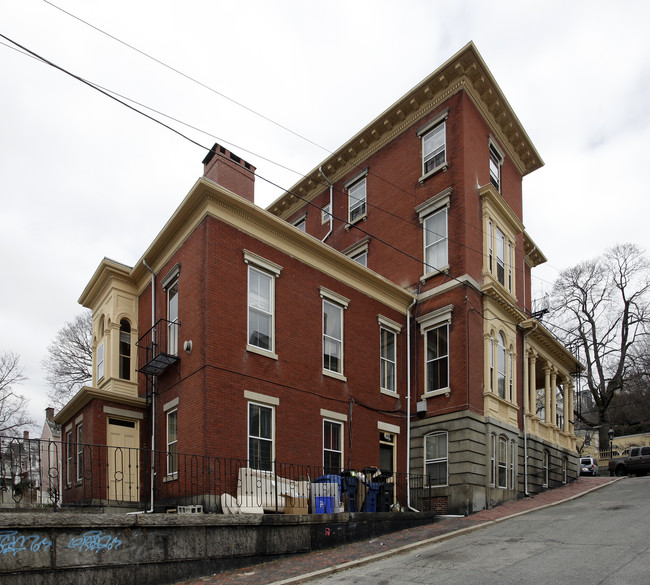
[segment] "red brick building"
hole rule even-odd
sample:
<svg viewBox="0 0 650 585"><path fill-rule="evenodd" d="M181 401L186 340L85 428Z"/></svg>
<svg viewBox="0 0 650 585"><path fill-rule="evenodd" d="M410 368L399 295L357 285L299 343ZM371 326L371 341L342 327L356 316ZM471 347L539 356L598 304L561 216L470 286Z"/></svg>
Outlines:
<svg viewBox="0 0 650 585"><path fill-rule="evenodd" d="M425 476L428 499L420 503L464 514L575 478L571 375L579 365L531 313L530 269L545 260L522 223L522 178L544 164L473 44L469 44L310 172L265 211L254 205L254 167L216 144L204 161L205 173L133 269L104 259L79 301L93 310L95 363L92 387L85 388L57 416L70 443L84 442L153 448L167 453L155 472L159 490L183 483L178 454L241 459L257 469L272 470L275 462L297 463L337 470L370 467ZM146 485L147 464L141 464L128 486ZM68 493L83 489L83 474L77 473ZM70 470L87 465L82 455L70 459Z"/></svg>

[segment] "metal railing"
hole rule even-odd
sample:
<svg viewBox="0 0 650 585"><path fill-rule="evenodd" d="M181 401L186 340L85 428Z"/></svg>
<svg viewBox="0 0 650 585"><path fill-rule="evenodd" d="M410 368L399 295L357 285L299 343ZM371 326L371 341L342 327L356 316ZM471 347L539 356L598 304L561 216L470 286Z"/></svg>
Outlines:
<svg viewBox="0 0 650 585"><path fill-rule="evenodd" d="M95 507L139 510L152 508L160 512L183 506L200 506L204 512L253 512L276 513L290 512L388 511L407 507L409 489L411 506L419 510L425 509L433 488L426 487L423 475L382 472L374 468L336 473L320 466L273 461L269 471L258 469L259 465L247 460L155 451L145 449L0 437L0 506L48 506L68 508ZM154 470L153 506L151 500L151 465Z"/></svg>
<svg viewBox="0 0 650 585"><path fill-rule="evenodd" d="M159 375L170 365L178 360L179 344L179 334L180 322L176 321L169 321L165 319L159 319L156 324L139 338L136 344L138 348L138 370L146 374Z"/></svg>

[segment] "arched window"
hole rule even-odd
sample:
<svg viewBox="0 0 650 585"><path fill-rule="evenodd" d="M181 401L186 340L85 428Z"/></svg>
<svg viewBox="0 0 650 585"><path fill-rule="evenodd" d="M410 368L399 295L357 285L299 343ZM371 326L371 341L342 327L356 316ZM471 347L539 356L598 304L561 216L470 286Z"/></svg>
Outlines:
<svg viewBox="0 0 650 585"><path fill-rule="evenodd" d="M98 344L96 350L96 378L97 382L101 381L104 377L104 335L105 331L104 318L105 317L101 316L99 321L98 332Z"/></svg>
<svg viewBox="0 0 650 585"><path fill-rule="evenodd" d="M506 399L506 353L505 340L501 331L498 335L497 364L497 385L499 397Z"/></svg>
<svg viewBox="0 0 650 585"><path fill-rule="evenodd" d="M130 362L131 364L131 328L130 323L125 319L121 319L120 324L119 353L119 377L122 379L129 380L131 371Z"/></svg>
<svg viewBox="0 0 650 585"><path fill-rule="evenodd" d="M500 436L498 442L498 487L505 489L507 488L507 473L508 469L507 464L507 438Z"/></svg>

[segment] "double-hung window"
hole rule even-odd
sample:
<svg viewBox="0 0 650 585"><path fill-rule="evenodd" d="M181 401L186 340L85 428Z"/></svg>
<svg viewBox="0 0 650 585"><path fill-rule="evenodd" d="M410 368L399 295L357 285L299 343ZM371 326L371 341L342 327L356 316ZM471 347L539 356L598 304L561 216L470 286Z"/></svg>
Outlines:
<svg viewBox="0 0 650 585"><path fill-rule="evenodd" d="M323 420L323 466L325 474L339 474L342 469L343 458L342 445L343 423L328 420Z"/></svg>
<svg viewBox="0 0 650 585"><path fill-rule="evenodd" d="M503 489L507 488L507 473L508 469L507 464L507 448L508 444L505 437L499 437L498 444L498 487Z"/></svg>
<svg viewBox="0 0 650 585"><path fill-rule="evenodd" d="M506 397L506 353L505 340L501 331L498 335L497 360L497 388L499 397L505 399Z"/></svg>
<svg viewBox="0 0 650 585"><path fill-rule="evenodd" d="M83 477L84 467L83 461L84 459L83 428L83 424L79 423L76 427L76 481L82 481Z"/></svg>
<svg viewBox="0 0 650 585"><path fill-rule="evenodd" d="M450 109L445 109L417 130L416 134L421 139L422 163L422 175L420 179L421 184L430 175L434 174L437 170L445 170L447 167L446 123Z"/></svg>
<svg viewBox="0 0 650 585"><path fill-rule="evenodd" d="M97 347L97 354L96 374L98 382L104 378L104 342L102 341Z"/></svg>
<svg viewBox="0 0 650 585"><path fill-rule="evenodd" d="M447 211L445 207L424 218L424 241L425 273L437 272L445 268L448 263Z"/></svg>
<svg viewBox="0 0 650 585"><path fill-rule="evenodd" d="M178 409L174 409L167 412L167 476L176 477L179 469L178 464Z"/></svg>
<svg viewBox="0 0 650 585"><path fill-rule="evenodd" d="M380 327L380 353L381 351L380 366L381 389L391 392L396 392L396 334L394 330L384 327Z"/></svg>
<svg viewBox="0 0 650 585"><path fill-rule="evenodd" d="M366 215L366 178L364 177L348 187L349 209L349 222L350 224L354 223Z"/></svg>
<svg viewBox="0 0 650 585"><path fill-rule="evenodd" d="M437 310L422 316L417 319L425 339L425 382L423 399L443 393L450 394L449 365L450 361L449 350L449 334L453 305L448 305Z"/></svg>
<svg viewBox="0 0 650 585"><path fill-rule="evenodd" d="M498 148L492 141L490 141L489 146L490 163L489 161L490 179L491 183L496 187L497 191L501 192L501 166L503 161L503 157Z"/></svg>
<svg viewBox="0 0 650 585"><path fill-rule="evenodd" d="M73 453L72 430L66 431L66 484L69 485L71 484L72 473Z"/></svg>
<svg viewBox="0 0 650 585"><path fill-rule="evenodd" d="M179 312L179 305L178 300L179 291L178 280L175 280L167 290L168 322L168 339L167 337L168 353L171 355L178 355L178 334Z"/></svg>
<svg viewBox="0 0 650 585"><path fill-rule="evenodd" d="M273 351L273 289L274 281L273 276L252 266L248 266L248 344L265 350Z"/></svg>
<svg viewBox="0 0 650 585"><path fill-rule="evenodd" d="M430 487L437 486L444 486L448 484L448 436L447 432L436 432L425 436L425 467L426 485Z"/></svg>
<svg viewBox="0 0 650 585"><path fill-rule="evenodd" d="M125 319L121 319L120 324L119 351L119 377L122 379L129 380L131 372L130 370L131 360L131 328L130 323Z"/></svg>
<svg viewBox="0 0 650 585"><path fill-rule="evenodd" d="M323 372L343 377L343 335L344 331L343 318L344 309L348 306L349 300L341 295L320 286L320 295L322 299L323 362Z"/></svg>
<svg viewBox="0 0 650 585"><path fill-rule="evenodd" d="M499 228L496 228L496 256L497 278L498 282L505 287L506 283L505 278L506 259L505 254L506 247L505 242L505 236Z"/></svg>
<svg viewBox="0 0 650 585"><path fill-rule="evenodd" d="M248 405L248 450L249 466L252 468L267 471L272 471L273 455L273 439L274 411L273 407L250 402Z"/></svg>
<svg viewBox="0 0 650 585"><path fill-rule="evenodd" d="M282 267L248 250L244 250L244 259L248 266L247 313L247 350L267 356L276 358L275 347L275 278L280 276Z"/></svg>

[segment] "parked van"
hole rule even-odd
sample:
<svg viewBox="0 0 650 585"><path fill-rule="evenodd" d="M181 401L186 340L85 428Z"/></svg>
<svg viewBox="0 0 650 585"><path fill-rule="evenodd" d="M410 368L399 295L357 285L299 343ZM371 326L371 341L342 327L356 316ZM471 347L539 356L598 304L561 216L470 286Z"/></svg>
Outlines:
<svg viewBox="0 0 650 585"><path fill-rule="evenodd" d="M599 469L598 462L595 458L591 457L581 457L579 461L579 475L583 476L584 475L599 476Z"/></svg>

